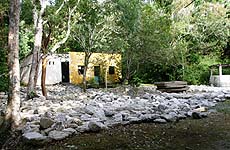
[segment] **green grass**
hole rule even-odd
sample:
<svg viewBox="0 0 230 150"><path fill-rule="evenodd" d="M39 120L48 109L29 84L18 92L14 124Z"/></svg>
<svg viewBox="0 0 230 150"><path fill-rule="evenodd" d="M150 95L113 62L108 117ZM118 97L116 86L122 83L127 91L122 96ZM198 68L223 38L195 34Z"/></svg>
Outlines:
<svg viewBox="0 0 230 150"><path fill-rule="evenodd" d="M229 99L224 102L220 103L216 106L216 110L219 112L227 114L230 114L230 99Z"/></svg>

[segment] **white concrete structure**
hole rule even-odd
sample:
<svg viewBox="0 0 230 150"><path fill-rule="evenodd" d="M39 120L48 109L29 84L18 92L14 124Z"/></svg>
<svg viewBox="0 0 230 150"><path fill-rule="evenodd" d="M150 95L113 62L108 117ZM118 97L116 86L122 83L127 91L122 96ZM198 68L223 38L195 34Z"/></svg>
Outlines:
<svg viewBox="0 0 230 150"><path fill-rule="evenodd" d="M230 65L224 64L226 65L218 64L220 65L215 65L211 66L211 70L210 83L212 86L223 87L230 87L230 75L223 75L222 71L223 67L230 67ZM213 75L213 67L219 67L219 75Z"/></svg>
<svg viewBox="0 0 230 150"><path fill-rule="evenodd" d="M62 78L63 73L62 68L62 62L69 62L69 54L52 54L54 55L50 55L46 58L48 59L47 63L46 74L46 85L50 85L55 84L62 82ZM32 61L32 54L22 61L20 68L21 70L21 82L25 84L27 84L29 79L29 75ZM39 69L38 76L37 85L41 85L42 63L41 65L41 61L39 65Z"/></svg>

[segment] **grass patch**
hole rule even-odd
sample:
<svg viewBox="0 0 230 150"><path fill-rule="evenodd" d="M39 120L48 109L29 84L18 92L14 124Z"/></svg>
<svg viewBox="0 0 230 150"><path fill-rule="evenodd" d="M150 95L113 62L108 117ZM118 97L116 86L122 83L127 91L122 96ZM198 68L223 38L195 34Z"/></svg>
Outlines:
<svg viewBox="0 0 230 150"><path fill-rule="evenodd" d="M230 99L227 99L225 102L219 103L216 105L216 110L219 112L226 114L230 114Z"/></svg>

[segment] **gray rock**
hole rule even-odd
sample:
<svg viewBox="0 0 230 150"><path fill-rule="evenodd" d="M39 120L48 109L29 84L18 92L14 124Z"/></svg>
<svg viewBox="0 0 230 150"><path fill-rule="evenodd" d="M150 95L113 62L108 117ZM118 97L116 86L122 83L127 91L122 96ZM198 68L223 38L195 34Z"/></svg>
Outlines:
<svg viewBox="0 0 230 150"><path fill-rule="evenodd" d="M171 112L170 114L166 114L161 117L169 122L173 122L178 121L178 115L175 113Z"/></svg>
<svg viewBox="0 0 230 150"><path fill-rule="evenodd" d="M69 123L67 127L70 128L78 128L78 126L81 126L73 123L70 124ZM82 124L81 123L81 125L82 125Z"/></svg>
<svg viewBox="0 0 230 150"><path fill-rule="evenodd" d="M143 114L139 116L139 119L143 121L150 122L156 119L159 119L161 117L159 115L155 114Z"/></svg>
<svg viewBox="0 0 230 150"><path fill-rule="evenodd" d="M48 135L49 138L56 140L61 140L69 136L71 134L68 132L54 130L52 131L50 131Z"/></svg>
<svg viewBox="0 0 230 150"><path fill-rule="evenodd" d="M160 123L163 124L168 122L164 119L155 119L154 122L156 123Z"/></svg>
<svg viewBox="0 0 230 150"><path fill-rule="evenodd" d="M82 132L89 131L89 127L88 126L89 122L84 122L82 125L77 127L77 131Z"/></svg>
<svg viewBox="0 0 230 150"><path fill-rule="evenodd" d="M178 114L178 118L181 119L186 119L188 117L184 114L187 114L184 112L180 112L180 114Z"/></svg>
<svg viewBox="0 0 230 150"><path fill-rule="evenodd" d="M39 99L42 101L45 101L46 99L46 97L41 95L40 97L39 95Z"/></svg>
<svg viewBox="0 0 230 150"><path fill-rule="evenodd" d="M89 132L90 131L95 132L99 132L101 130L106 128L106 127L103 123L99 122L96 122L92 121L88 123Z"/></svg>
<svg viewBox="0 0 230 150"><path fill-rule="evenodd" d="M52 117L52 113L50 112L45 112L44 115L44 117L51 118Z"/></svg>
<svg viewBox="0 0 230 150"><path fill-rule="evenodd" d="M141 119L137 117L130 116L126 119L131 123L136 123L141 121Z"/></svg>
<svg viewBox="0 0 230 150"><path fill-rule="evenodd" d="M116 122L120 122L118 123L122 122L122 118L123 120L122 115L121 113L117 113L119 114L115 114L112 118L113 121Z"/></svg>
<svg viewBox="0 0 230 150"><path fill-rule="evenodd" d="M151 95L147 93L143 95L142 98L145 99L149 99L149 101L152 97L152 95Z"/></svg>
<svg viewBox="0 0 230 150"><path fill-rule="evenodd" d="M191 117L192 117L192 113L194 113L192 111L188 111L186 114L186 116Z"/></svg>
<svg viewBox="0 0 230 150"><path fill-rule="evenodd" d="M159 106L158 104L158 109L161 111L163 111L167 109L168 108L167 105L160 104Z"/></svg>
<svg viewBox="0 0 230 150"><path fill-rule="evenodd" d="M115 112L111 110L105 109L104 112L105 116L108 117L112 117L115 113Z"/></svg>
<svg viewBox="0 0 230 150"><path fill-rule="evenodd" d="M22 136L24 139L29 140L33 140L38 141L47 139L47 137L42 135L43 134L41 134L37 132L26 132L28 133L24 133Z"/></svg>
<svg viewBox="0 0 230 150"><path fill-rule="evenodd" d="M57 122L55 123L51 126L51 127L56 130L60 131L64 129L65 127L63 123L64 122Z"/></svg>
<svg viewBox="0 0 230 150"><path fill-rule="evenodd" d="M106 120L106 117L103 109L95 106L89 105L88 105L84 108L86 113L90 115L93 115L98 118L102 121Z"/></svg>
<svg viewBox="0 0 230 150"><path fill-rule="evenodd" d="M71 134L69 135L75 134L77 131L75 129L71 128L67 128L62 130L63 132L67 132Z"/></svg>
<svg viewBox="0 0 230 150"><path fill-rule="evenodd" d="M48 128L43 131L48 135L49 132L55 129L52 128Z"/></svg>
<svg viewBox="0 0 230 150"><path fill-rule="evenodd" d="M63 113L61 113L57 114L57 116L55 117L55 121L65 123L67 120L67 115Z"/></svg>
<svg viewBox="0 0 230 150"><path fill-rule="evenodd" d="M225 94L225 98L230 99L230 94Z"/></svg>
<svg viewBox="0 0 230 150"><path fill-rule="evenodd" d="M50 127L54 124L54 120L51 119L46 117L42 117L40 120L40 124L41 128L46 129Z"/></svg>

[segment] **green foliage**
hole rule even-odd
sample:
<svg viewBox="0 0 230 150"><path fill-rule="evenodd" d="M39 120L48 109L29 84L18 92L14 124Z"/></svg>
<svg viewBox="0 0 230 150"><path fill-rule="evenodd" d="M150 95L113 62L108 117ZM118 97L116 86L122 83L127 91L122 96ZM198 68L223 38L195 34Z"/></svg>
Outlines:
<svg viewBox="0 0 230 150"><path fill-rule="evenodd" d="M31 91L28 95L28 99L32 99L33 98L38 97L38 96L35 91Z"/></svg>
<svg viewBox="0 0 230 150"><path fill-rule="evenodd" d="M136 75L134 75L134 77L132 79L130 83L136 86L140 86L141 83L143 83L143 80Z"/></svg>
<svg viewBox="0 0 230 150"><path fill-rule="evenodd" d="M78 21L74 26L72 29L72 40L75 40L75 44L73 46L76 48L78 48L83 51L89 53L96 52L101 51L99 52L107 51L111 52L115 50L111 49L112 46L114 41L120 42L119 41L117 37L117 33L119 33L119 26L116 25L116 21L118 20L119 14L115 11L110 11L113 9L110 3L100 4L96 1L87 0L79 2L78 12L81 16Z"/></svg>
<svg viewBox="0 0 230 150"><path fill-rule="evenodd" d="M7 52L8 28L8 0L2 0L0 3L0 91L7 91L8 89L8 75L7 58Z"/></svg>
<svg viewBox="0 0 230 150"><path fill-rule="evenodd" d="M27 55L31 53L33 46L34 39L32 27L28 25L26 25L24 21L21 21L20 24L20 31L19 35L20 37L19 41L20 39L19 47L20 45L20 50L19 54L20 60L24 59Z"/></svg>

